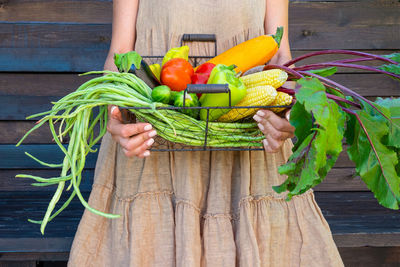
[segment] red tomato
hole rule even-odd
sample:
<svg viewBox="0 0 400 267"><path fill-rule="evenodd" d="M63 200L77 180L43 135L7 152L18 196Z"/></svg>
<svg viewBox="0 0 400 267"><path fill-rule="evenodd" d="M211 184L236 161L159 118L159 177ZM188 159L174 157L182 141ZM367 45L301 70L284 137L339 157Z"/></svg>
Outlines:
<svg viewBox="0 0 400 267"><path fill-rule="evenodd" d="M180 58L173 58L165 63L162 68L161 73L161 83L170 87L171 90L176 91L181 91L186 89L187 85L191 83L191 77L194 72L192 67L190 63L184 59Z"/></svg>

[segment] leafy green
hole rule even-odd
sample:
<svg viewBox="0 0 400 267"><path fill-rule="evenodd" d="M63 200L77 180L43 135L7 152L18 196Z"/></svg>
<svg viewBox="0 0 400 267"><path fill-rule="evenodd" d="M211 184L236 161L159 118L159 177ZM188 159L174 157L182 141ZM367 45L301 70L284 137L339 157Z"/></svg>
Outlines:
<svg viewBox="0 0 400 267"><path fill-rule="evenodd" d="M391 73L398 75L400 75L400 64L387 64L383 65L377 68ZM398 80L400 79L395 78L391 76L393 79Z"/></svg>
<svg viewBox="0 0 400 267"><path fill-rule="evenodd" d="M400 53L391 53L393 54L385 55L382 57L388 58L399 63L400 63Z"/></svg>
<svg viewBox="0 0 400 267"><path fill-rule="evenodd" d="M337 67L327 67L329 68L324 68L312 70L307 71L316 74L323 77L326 77L334 75L337 71Z"/></svg>
<svg viewBox="0 0 400 267"><path fill-rule="evenodd" d="M384 99L379 97L375 103L381 107L383 107L389 110L390 114L390 118L392 123L389 124L389 130L390 132L388 136L388 145L394 147L399 148L400 150L400 98L388 98Z"/></svg>
<svg viewBox="0 0 400 267"><path fill-rule="evenodd" d="M395 209L399 209L400 195L400 178L396 169L399 162L397 149L389 146L388 142L398 147L400 142L392 139L390 128L390 121L383 116L369 105L364 102L362 102L363 109L357 110L348 123L349 125L346 134L347 143L350 145L347 151L350 158L356 165L356 172L374 194L380 204L388 208ZM375 106L388 117L391 117L390 110L382 106Z"/></svg>
<svg viewBox="0 0 400 267"><path fill-rule="evenodd" d="M114 54L114 62L120 72L129 72L133 64L137 69L140 69L142 58L136 51L130 51L130 52L119 54Z"/></svg>
<svg viewBox="0 0 400 267"><path fill-rule="evenodd" d="M276 192L280 193L287 190L289 191L287 198L303 193L323 180L336 161L342 149L342 141L344 133L344 127L346 116L336 102L327 98L324 85L317 78L306 78L298 81L301 87L296 94L297 101L292 110L296 113L291 114L290 123L296 127L295 135L299 138L293 149L293 153L286 164L279 168L279 173L288 175L287 179L282 185L272 187Z"/></svg>

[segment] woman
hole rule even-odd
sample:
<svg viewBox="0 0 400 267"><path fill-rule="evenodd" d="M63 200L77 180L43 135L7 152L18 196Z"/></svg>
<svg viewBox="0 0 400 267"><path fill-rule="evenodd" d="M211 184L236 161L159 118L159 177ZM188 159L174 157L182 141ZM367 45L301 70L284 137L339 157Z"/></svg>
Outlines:
<svg viewBox="0 0 400 267"><path fill-rule="evenodd" d="M89 202L94 208L121 215L120 219L110 220L85 211L72 247L69 266L286 266L343 266L328 225L323 217L311 191L286 202L284 194L276 194L271 187L280 183L286 179L278 174L277 167L285 162L290 156L294 129L288 122L269 111L261 111L254 118L266 136L264 143L265 151L237 152L222 151L212 152L150 152L156 133L149 124L143 123L123 125L118 108L113 107L108 125L108 133L104 136L97 163L94 183ZM135 50L142 55L163 55L169 48L179 46L182 33L216 33L218 51L223 51L245 40L267 33L273 33L279 25L288 28L288 0L225 0L221 1L155 0L139 1L119 0L114 2L113 32L110 50L104 68L117 71L113 61L113 54ZM291 58L287 29L280 50L272 60L273 63L283 63ZM213 45L206 43L194 43L190 45L192 55L213 56Z"/></svg>

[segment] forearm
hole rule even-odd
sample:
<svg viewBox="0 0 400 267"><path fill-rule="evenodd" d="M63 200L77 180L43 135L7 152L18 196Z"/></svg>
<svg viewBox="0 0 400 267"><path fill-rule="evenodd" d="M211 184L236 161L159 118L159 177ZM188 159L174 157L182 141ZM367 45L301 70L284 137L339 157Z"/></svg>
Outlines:
<svg viewBox="0 0 400 267"><path fill-rule="evenodd" d="M136 34L136 22L137 14L138 10L139 0L113 0L113 11L112 34L111 43L108 55L105 64L104 69L110 69L114 68L113 61L113 55L116 53L122 53L134 50Z"/></svg>
<svg viewBox="0 0 400 267"><path fill-rule="evenodd" d="M276 63L280 64L289 60L292 58L291 53L289 42L288 27L288 16L289 0L266 0L266 7L265 22L264 26L266 34L275 34L277 27L282 26L284 27L284 34L281 43L279 51L271 61L271 63Z"/></svg>

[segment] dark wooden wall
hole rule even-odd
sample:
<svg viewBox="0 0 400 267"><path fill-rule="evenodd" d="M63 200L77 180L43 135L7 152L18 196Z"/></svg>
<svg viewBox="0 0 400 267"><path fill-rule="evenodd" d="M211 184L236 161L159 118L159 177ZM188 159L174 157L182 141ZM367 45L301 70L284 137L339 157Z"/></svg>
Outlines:
<svg viewBox="0 0 400 267"><path fill-rule="evenodd" d="M112 14L112 2L107 0L0 0L0 248L4 252L2 245L8 244L10 251L19 252L39 253L42 259L48 259L46 255L40 254L35 246L44 246L50 253L66 253L81 214L80 204L76 202L47 228L46 238L40 238L38 226L25 222L27 218L39 219L43 215L54 187L31 187L29 181L14 179L15 174L28 173L49 177L58 172L41 166L24 156L24 150L52 162L60 162L61 154L51 140L49 131L43 127L29 137L21 147L15 148L15 144L24 133L34 125L35 121L25 121L27 115L47 110L50 106L49 102L71 92L88 78L78 77L78 73L102 68L110 41ZM324 1L291 1L290 6L290 38L294 57L311 50L328 49L349 49L367 51L379 54L385 54L400 50L400 2L396 0ZM353 165L344 153L325 181L316 188L316 198L329 222L342 255L349 264L356 264L352 255L365 256L370 264L386 262L387 264L400 263L398 258L392 256L400 251L395 247L400 245L400 231L397 213L379 207L359 178L353 178ZM335 79L365 96L372 98L379 96L400 96L399 83L381 75L343 69ZM90 190L96 155L91 155L88 161L82 189L87 197ZM382 250L359 250L363 246L391 247L387 257L370 255L382 255ZM63 222L71 233L65 238L58 238L65 229L54 226ZM14 218L18 218L14 230L5 227ZM4 254L0 253L0 257L16 260L12 253ZM65 259L65 255L54 254L60 259ZM36 238L36 243L30 243L31 238Z"/></svg>

